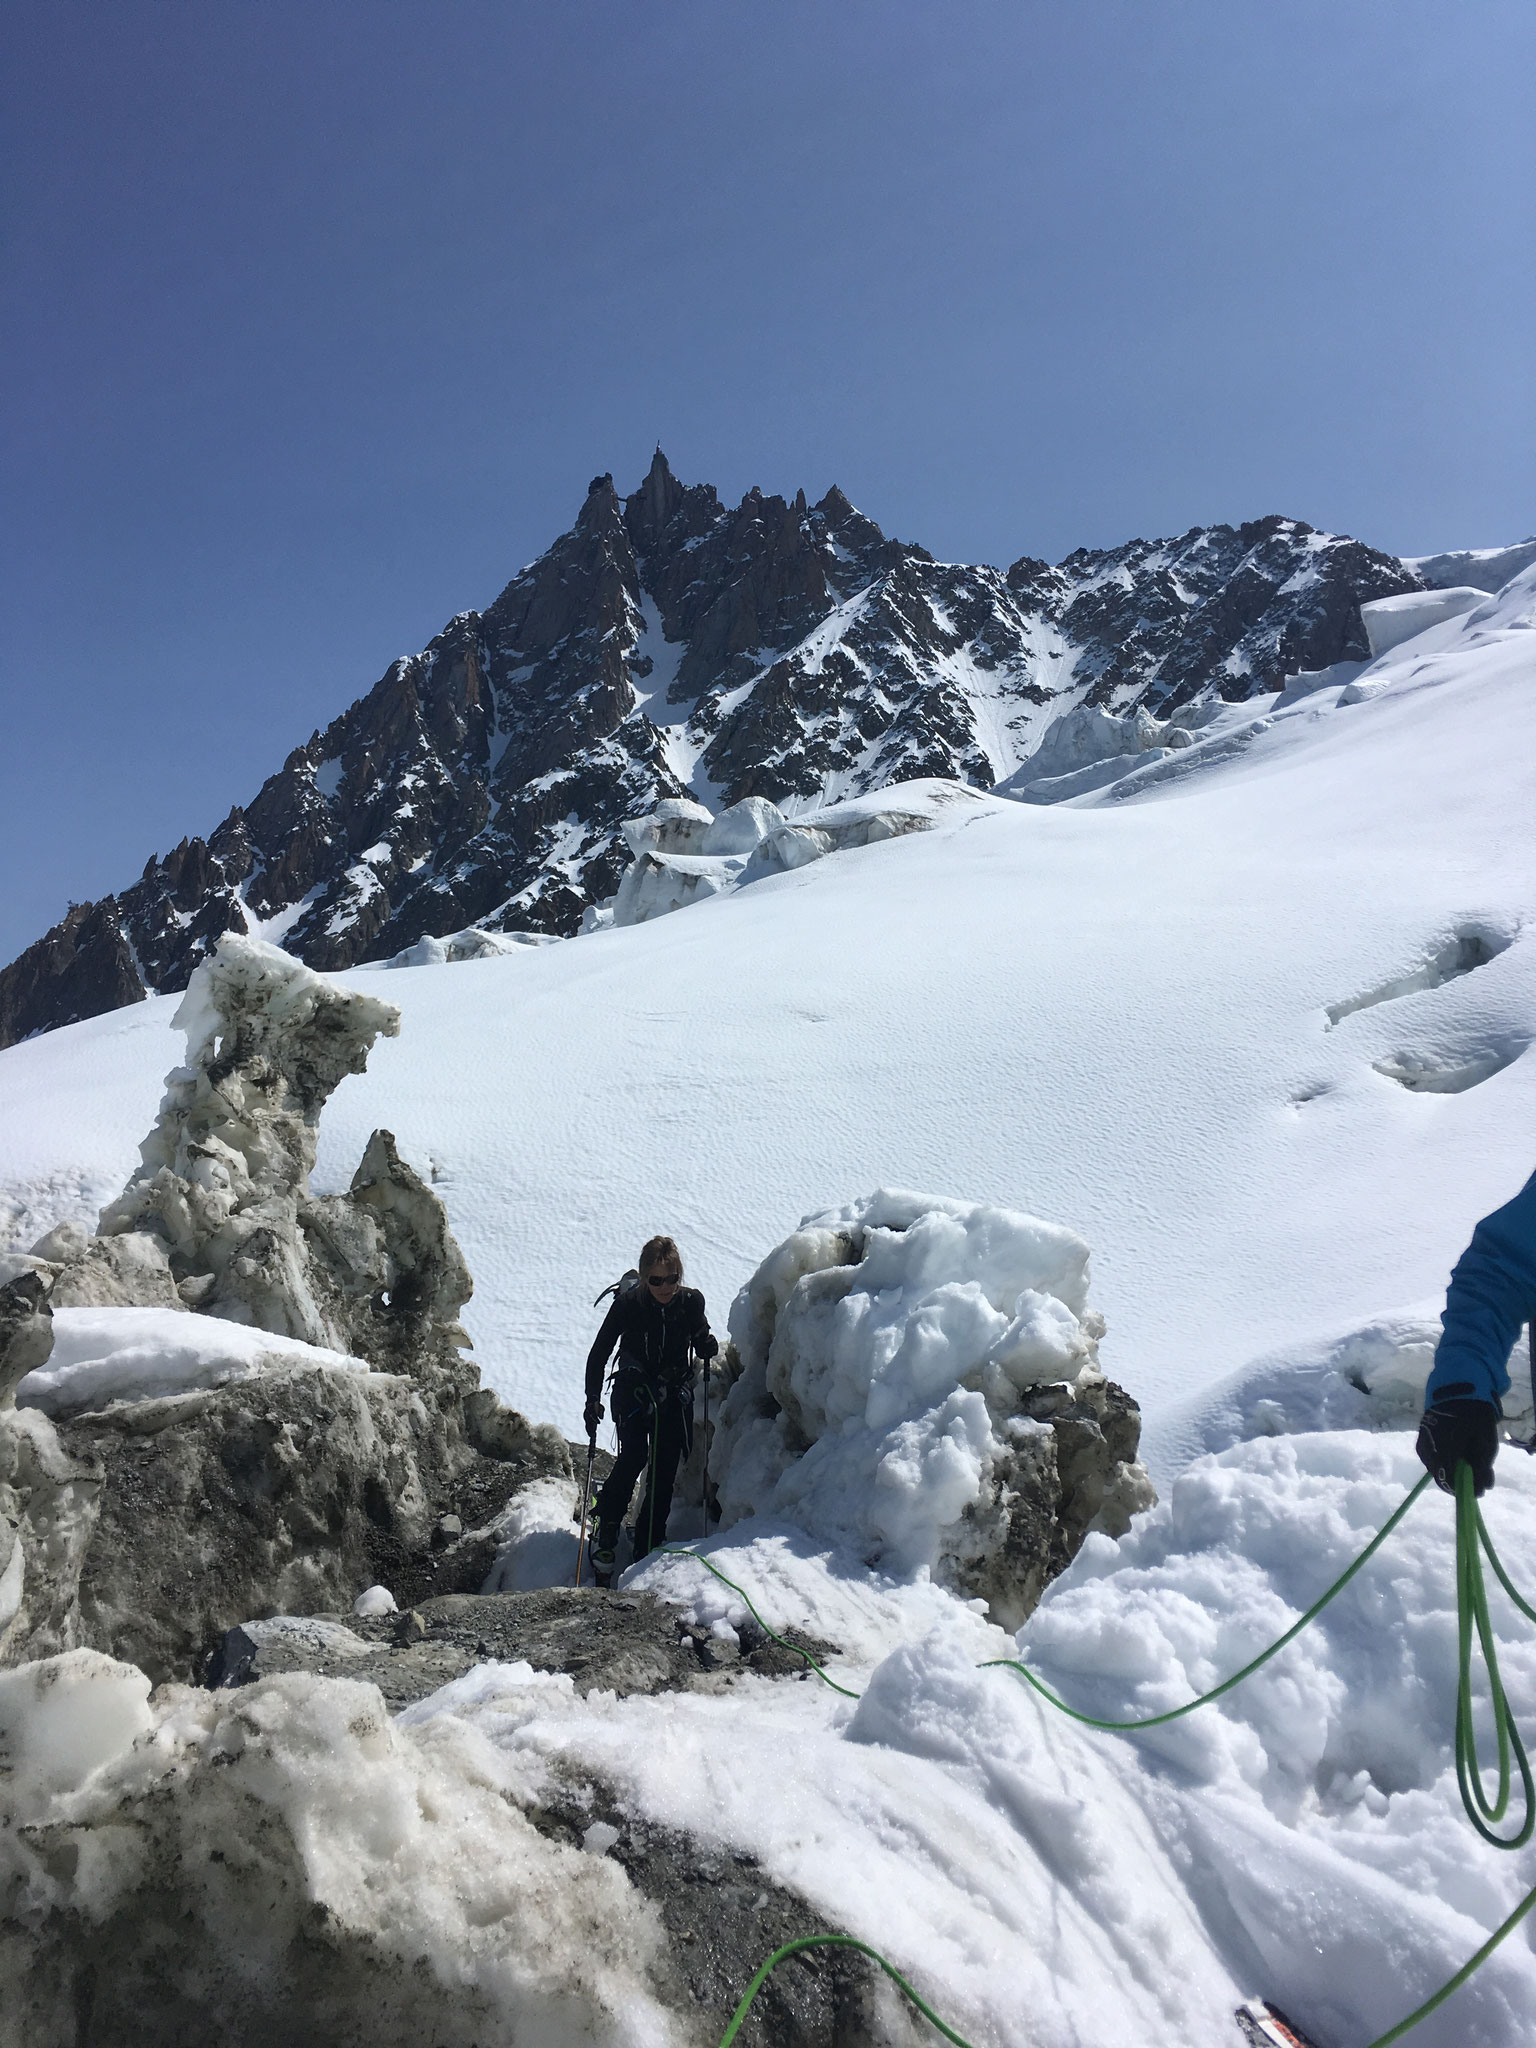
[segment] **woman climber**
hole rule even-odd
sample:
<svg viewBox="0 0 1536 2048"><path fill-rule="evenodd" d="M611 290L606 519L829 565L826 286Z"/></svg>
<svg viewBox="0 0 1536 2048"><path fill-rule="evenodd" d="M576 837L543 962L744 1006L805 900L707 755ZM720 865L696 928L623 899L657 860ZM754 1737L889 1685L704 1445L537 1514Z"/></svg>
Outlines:
<svg viewBox="0 0 1536 2048"><path fill-rule="evenodd" d="M672 1237L654 1236L640 1250L637 1277L619 1286L587 1359L584 1419L590 1443L604 1414L601 1394L603 1371L616 1342L619 1350L609 1396L618 1437L618 1459L596 1498L597 1531L592 1560L597 1583L607 1586L613 1577L620 1524L642 1468L649 1471L634 1529L633 1555L637 1561L665 1539L676 1469L692 1448L694 1356L711 1360L719 1347L708 1326L704 1298L697 1290L682 1285L682 1257Z"/></svg>

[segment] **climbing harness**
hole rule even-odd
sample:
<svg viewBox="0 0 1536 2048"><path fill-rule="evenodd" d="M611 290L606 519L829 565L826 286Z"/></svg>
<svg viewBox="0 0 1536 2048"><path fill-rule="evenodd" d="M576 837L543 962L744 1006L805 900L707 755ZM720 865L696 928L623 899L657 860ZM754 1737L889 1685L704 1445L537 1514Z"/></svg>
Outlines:
<svg viewBox="0 0 1536 2048"><path fill-rule="evenodd" d="M1536 1834L1536 1784L1502 1686L1482 1567L1483 1554L1520 1614L1536 1624L1536 1609L1517 1592L1490 1538L1477 1500L1471 1468L1462 1462L1455 1474L1456 1579L1458 1614L1458 1682L1454 1740L1458 1782L1467 1815L1483 1839L1501 1850L1519 1850ZM1134 1720L1110 1721L1074 1709L1017 1659L992 1659L979 1667L1010 1669L1050 1705L1082 1725L1104 1732L1127 1734L1175 1721L1231 1691L1294 1640L1334 1599L1372 1557L1432 1483L1427 1473L1333 1584L1280 1638L1221 1684L1174 1709ZM802 1937L777 1949L758 1969L722 2036L719 2048L729 2048L769 1975L787 1956L823 1944L851 1947L873 1959L945 2038L959 2048L971 2046L933 2012L887 1959L854 1937L827 1934ZM1468 1961L1426 2001L1367 2046L1389 2048L1453 1996L1536 1906L1534 1887ZM1473 1733L1472 1673L1474 1637L1483 1659L1493 1712L1498 1782L1491 1799L1485 1791ZM810 1654L770 1629L746 1592L705 1557L684 1545L658 1546L655 1556L688 1557L733 1592L766 1635L800 1658L831 1689L849 1700L863 1696L835 1681ZM1524 1797L1524 1821L1513 1835L1493 1832L1509 1811L1514 1762ZM1257 2026L1256 2000L1236 2016ZM1298 2038L1294 2025L1270 2007L1266 2013ZM1252 2034L1250 2038L1285 2040L1285 2034Z"/></svg>

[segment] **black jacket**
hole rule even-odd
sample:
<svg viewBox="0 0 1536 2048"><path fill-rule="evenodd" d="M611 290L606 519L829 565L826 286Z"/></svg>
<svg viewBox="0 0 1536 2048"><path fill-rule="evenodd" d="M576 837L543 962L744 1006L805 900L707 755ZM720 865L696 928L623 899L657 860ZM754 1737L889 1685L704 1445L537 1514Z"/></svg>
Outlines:
<svg viewBox="0 0 1536 2048"><path fill-rule="evenodd" d="M600 1398L604 1368L616 1342L619 1348L618 1369L638 1372L655 1386L686 1384L692 1377L691 1351L711 1358L719 1347L708 1326L704 1297L696 1288L680 1287L671 1302L662 1307L642 1282L621 1289L615 1296L588 1356L586 1371L586 1398L590 1402Z"/></svg>

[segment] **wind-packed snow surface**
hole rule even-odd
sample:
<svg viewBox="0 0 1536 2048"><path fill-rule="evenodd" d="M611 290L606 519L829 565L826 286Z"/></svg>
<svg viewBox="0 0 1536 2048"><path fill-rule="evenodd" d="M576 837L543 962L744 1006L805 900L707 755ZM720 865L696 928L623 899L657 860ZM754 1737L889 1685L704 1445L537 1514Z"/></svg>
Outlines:
<svg viewBox="0 0 1536 2048"><path fill-rule="evenodd" d="M156 1308L130 1307L73 1307L53 1311L53 1348L45 1365L25 1375L16 1389L17 1406L39 1408L56 1418L119 1401L139 1401L221 1386L266 1371L300 1367L369 1370L365 1360L214 1317Z"/></svg>

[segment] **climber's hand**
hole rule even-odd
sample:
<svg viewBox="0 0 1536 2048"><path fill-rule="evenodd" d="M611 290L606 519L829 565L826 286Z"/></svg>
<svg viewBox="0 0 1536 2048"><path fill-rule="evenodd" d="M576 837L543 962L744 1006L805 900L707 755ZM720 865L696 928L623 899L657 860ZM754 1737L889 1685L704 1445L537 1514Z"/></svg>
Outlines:
<svg viewBox="0 0 1536 2048"><path fill-rule="evenodd" d="M1498 1447L1498 1410L1491 1401L1469 1397L1441 1395L1425 1413L1420 1424L1416 1446L1417 1455L1442 1490L1454 1493L1456 1467L1464 1460L1472 1470L1475 1494L1480 1496L1494 1486L1494 1462Z"/></svg>

